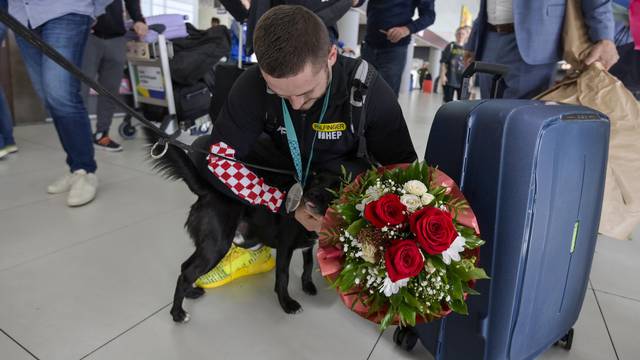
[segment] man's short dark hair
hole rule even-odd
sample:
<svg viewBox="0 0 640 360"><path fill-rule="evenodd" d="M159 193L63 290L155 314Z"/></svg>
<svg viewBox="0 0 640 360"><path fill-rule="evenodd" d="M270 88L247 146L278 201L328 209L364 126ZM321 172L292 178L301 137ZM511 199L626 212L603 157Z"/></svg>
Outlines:
<svg viewBox="0 0 640 360"><path fill-rule="evenodd" d="M301 6L293 6L283 5L272 8L261 17L256 26L253 41L255 53L261 70L275 78L283 78L295 75L301 72L308 62L317 67L326 62L331 45L327 28L319 17L309 10Z"/></svg>
<svg viewBox="0 0 640 360"><path fill-rule="evenodd" d="M220 25L220 19L216 17L212 17L211 20L211 24L212 26L216 25Z"/></svg>

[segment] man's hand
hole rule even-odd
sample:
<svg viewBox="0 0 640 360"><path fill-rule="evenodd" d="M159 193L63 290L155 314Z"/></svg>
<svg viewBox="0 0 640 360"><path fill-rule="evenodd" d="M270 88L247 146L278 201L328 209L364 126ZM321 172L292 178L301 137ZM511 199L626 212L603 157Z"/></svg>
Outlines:
<svg viewBox="0 0 640 360"><path fill-rule="evenodd" d="M467 67L473 62L474 62L475 55L473 52L469 51L464 51L463 60L464 66Z"/></svg>
<svg viewBox="0 0 640 360"><path fill-rule="evenodd" d="M441 75L440 78L440 83L443 87L444 86L446 85L448 80L447 79L446 75Z"/></svg>
<svg viewBox="0 0 640 360"><path fill-rule="evenodd" d="M594 45L590 51L589 55L584 62L586 65L590 65L595 62L599 62L603 65L606 70L608 70L618 61L619 57L615 44L609 40L601 40Z"/></svg>
<svg viewBox="0 0 640 360"><path fill-rule="evenodd" d="M352 7L356 7L358 5L359 1L360 0L352 0Z"/></svg>
<svg viewBox="0 0 640 360"><path fill-rule="evenodd" d="M410 35L411 33L408 27L404 26L400 26L402 27L395 27L388 30L387 31L381 30L380 31L384 33L387 37L387 39L393 43L397 43L398 42L404 38Z"/></svg>
<svg viewBox="0 0 640 360"><path fill-rule="evenodd" d="M296 209L294 216L297 221L305 227L308 231L312 231L318 233L320 232L322 223L322 216L317 215L312 211L308 207L305 203Z"/></svg>
<svg viewBox="0 0 640 360"><path fill-rule="evenodd" d="M133 28L135 32L139 37L141 39L145 37L148 31L148 27L146 23L142 22L135 22L133 26Z"/></svg>

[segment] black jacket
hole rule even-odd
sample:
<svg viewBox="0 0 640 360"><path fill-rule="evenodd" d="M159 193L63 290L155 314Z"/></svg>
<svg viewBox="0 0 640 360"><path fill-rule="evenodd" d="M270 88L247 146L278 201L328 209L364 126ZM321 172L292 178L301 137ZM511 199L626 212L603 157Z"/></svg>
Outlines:
<svg viewBox="0 0 640 360"><path fill-rule="evenodd" d="M357 174L369 167L365 160L357 158L356 153L358 143L356 133L358 119L350 119L351 105L349 99L352 78L357 66L356 60L339 56L333 70L330 102L320 131L313 130L313 124L318 122L322 106L323 98L319 99L308 111L297 111L289 109L299 142L303 164L307 163L313 138L317 135L312 161L312 169L339 173L340 165L347 164L350 171ZM288 143L282 113L280 96L267 92L267 85L261 74L258 66L253 66L245 71L236 81L216 122L212 137L212 144L223 142L233 147L237 159L247 158L254 149L257 139L265 134L269 137L285 161L279 167L294 169ZM365 133L368 150L374 159L384 165L396 163L412 162L417 158L402 111L393 92L379 75L368 91Z"/></svg>
<svg viewBox="0 0 640 360"><path fill-rule="evenodd" d="M105 39L119 37L125 35L127 30L124 24L122 0L115 0L105 9L105 13L97 18L97 22L93 28L93 34L98 37ZM128 14L134 22L146 22L141 12L140 5L140 0L124 0Z"/></svg>
<svg viewBox="0 0 640 360"><path fill-rule="evenodd" d="M367 6L367 26L365 42L372 47L377 48L385 48L408 45L410 41L410 35L395 43L391 43L387 38L380 30L387 30L394 27L403 26L407 26L412 34L421 31L434 23L436 14L435 16L434 0L369 0ZM418 8L419 18L415 20L412 20L414 13ZM361 1L359 5L365 2Z"/></svg>

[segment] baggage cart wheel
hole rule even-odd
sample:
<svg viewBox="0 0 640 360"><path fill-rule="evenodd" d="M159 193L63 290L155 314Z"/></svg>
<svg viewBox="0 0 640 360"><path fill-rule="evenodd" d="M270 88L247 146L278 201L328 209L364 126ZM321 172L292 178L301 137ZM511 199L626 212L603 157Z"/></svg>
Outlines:
<svg viewBox="0 0 640 360"><path fill-rule="evenodd" d="M561 339L554 344L555 346L559 346L563 348L568 351L571 350L572 346L573 338L574 334L574 330L572 327Z"/></svg>
<svg viewBox="0 0 640 360"><path fill-rule="evenodd" d="M136 134L137 129L131 124L131 120L129 116L119 125L119 126L118 130L120 135L123 139L130 140L134 138Z"/></svg>
<svg viewBox="0 0 640 360"><path fill-rule="evenodd" d="M394 332L393 339L395 344L400 347L406 351L411 351L415 346L417 342L418 337L412 329L407 327L397 327Z"/></svg>

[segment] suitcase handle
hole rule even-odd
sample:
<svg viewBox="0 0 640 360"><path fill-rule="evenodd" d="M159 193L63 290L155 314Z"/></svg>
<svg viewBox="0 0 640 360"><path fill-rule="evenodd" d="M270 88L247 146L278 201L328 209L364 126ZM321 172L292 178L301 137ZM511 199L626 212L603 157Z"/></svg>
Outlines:
<svg viewBox="0 0 640 360"><path fill-rule="evenodd" d="M502 97L504 77L509 71L509 67L504 65L482 62L473 62L465 69L462 75L463 82L462 86L461 97L462 100L468 100L470 96L469 86L470 84L470 78L477 73L491 74L494 75L492 81L491 98L498 98Z"/></svg>

